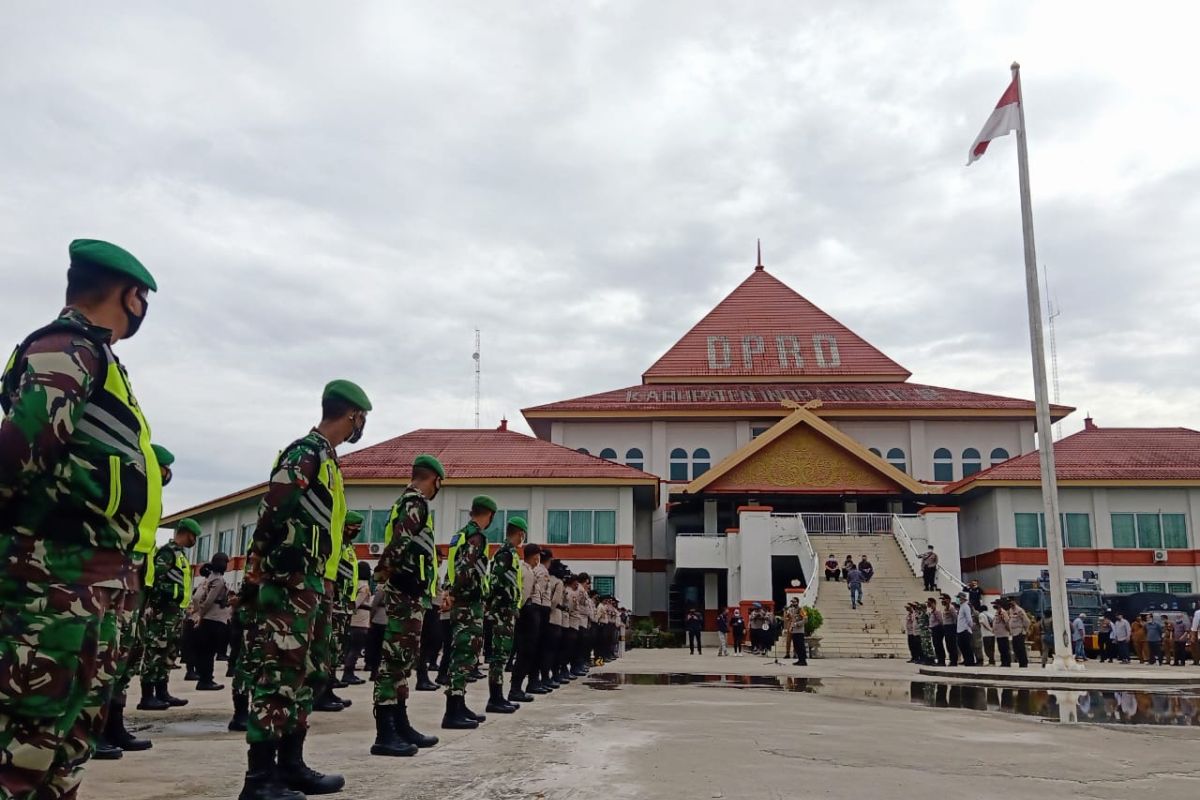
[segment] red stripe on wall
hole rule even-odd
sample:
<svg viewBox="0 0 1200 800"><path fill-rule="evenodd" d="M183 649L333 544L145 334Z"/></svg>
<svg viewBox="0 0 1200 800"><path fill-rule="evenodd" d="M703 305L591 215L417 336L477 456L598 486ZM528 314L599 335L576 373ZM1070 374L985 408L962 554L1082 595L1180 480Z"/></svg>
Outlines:
<svg viewBox="0 0 1200 800"><path fill-rule="evenodd" d="M1155 562L1153 550L1137 549L1091 549L1069 548L1064 550L1064 564L1075 566L1153 566L1159 564L1170 566L1200 566L1200 550L1168 550L1167 562ZM965 556L960 559L961 569L965 572L973 572L1001 565L1028 565L1039 566L1048 564L1047 551L1043 548L1000 548L973 556Z"/></svg>

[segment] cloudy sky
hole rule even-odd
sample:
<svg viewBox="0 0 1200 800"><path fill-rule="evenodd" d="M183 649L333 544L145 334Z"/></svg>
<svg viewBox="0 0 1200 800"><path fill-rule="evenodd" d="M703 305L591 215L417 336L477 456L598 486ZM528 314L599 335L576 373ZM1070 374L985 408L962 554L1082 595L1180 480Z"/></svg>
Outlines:
<svg viewBox="0 0 1200 800"><path fill-rule="evenodd" d="M472 425L472 329L483 329L483 423L518 419L521 407L634 384L642 371L750 271L758 236L770 270L931 384L1031 398L1014 138L997 141L983 160L966 169L967 148L1009 80L1010 61L1023 62L1039 255L1063 313L1057 323L1063 401L1081 409L1064 427L1074 431L1088 409L1100 424L1200 425L1196 342L1200 339L1198 62L1191 5L1074 3L903 2L777 3L71 3L9 5L0 50L0 340L14 343L58 311L70 238L106 238L128 247L154 271L161 287L142 333L119 347L159 440L180 456L167 506L176 508L262 480L277 449L316 421L320 386L338 375L361 381L376 402L364 445L419 427Z"/></svg>

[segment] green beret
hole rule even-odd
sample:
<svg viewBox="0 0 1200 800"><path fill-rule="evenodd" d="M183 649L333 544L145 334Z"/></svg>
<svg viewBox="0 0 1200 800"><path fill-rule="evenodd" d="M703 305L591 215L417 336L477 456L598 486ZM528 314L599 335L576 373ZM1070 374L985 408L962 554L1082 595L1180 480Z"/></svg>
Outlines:
<svg viewBox="0 0 1200 800"><path fill-rule="evenodd" d="M151 447L160 466L167 467L171 465L175 460L175 456L166 448L158 444L152 444Z"/></svg>
<svg viewBox="0 0 1200 800"><path fill-rule="evenodd" d="M510 517L507 523L507 527L515 527L528 534L528 525L525 519L518 516Z"/></svg>
<svg viewBox="0 0 1200 800"><path fill-rule="evenodd" d="M155 279L136 257L122 248L104 241L88 239L76 239L70 243L68 250L71 266L105 269L131 278L152 291L158 291Z"/></svg>
<svg viewBox="0 0 1200 800"><path fill-rule="evenodd" d="M497 504L495 500L489 496L485 495L480 495L473 498L471 504L472 509L477 508L483 508L495 513L497 510Z"/></svg>
<svg viewBox="0 0 1200 800"><path fill-rule="evenodd" d="M365 520L361 514L350 509L346 514L344 524L348 526L356 525L361 526Z"/></svg>
<svg viewBox="0 0 1200 800"><path fill-rule="evenodd" d="M439 477L444 479L446 476L444 467L436 457L428 454L420 454L414 460L413 465L414 469L420 467L426 468L436 473Z"/></svg>
<svg viewBox="0 0 1200 800"><path fill-rule="evenodd" d="M178 524L176 530L178 532L188 532L198 537L202 533L200 525L193 519L189 518L183 518Z"/></svg>
<svg viewBox="0 0 1200 800"><path fill-rule="evenodd" d="M323 400L333 397L340 398L365 411L372 411L372 406L364 391L355 383L340 379L329 382L326 386L322 396Z"/></svg>

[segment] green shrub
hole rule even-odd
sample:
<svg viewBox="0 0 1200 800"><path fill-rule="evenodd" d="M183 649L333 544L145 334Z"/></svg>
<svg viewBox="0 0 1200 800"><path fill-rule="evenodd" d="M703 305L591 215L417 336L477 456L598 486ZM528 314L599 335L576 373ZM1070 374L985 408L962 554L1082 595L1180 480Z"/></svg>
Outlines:
<svg viewBox="0 0 1200 800"><path fill-rule="evenodd" d="M814 607L807 608L807 618L805 628L805 633L810 636L823 625L823 617L820 611Z"/></svg>

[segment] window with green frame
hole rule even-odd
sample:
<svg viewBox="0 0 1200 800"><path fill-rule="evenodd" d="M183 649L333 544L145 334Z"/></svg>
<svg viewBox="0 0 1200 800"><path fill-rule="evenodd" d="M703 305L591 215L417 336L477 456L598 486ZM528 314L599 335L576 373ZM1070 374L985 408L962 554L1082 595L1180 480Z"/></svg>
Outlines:
<svg viewBox="0 0 1200 800"><path fill-rule="evenodd" d="M1044 518L1044 513L1018 512L1014 514L1016 533L1016 546L1024 548L1041 548L1046 546ZM1064 548L1089 548L1093 546L1089 515L1085 513L1062 513L1060 525L1064 541Z"/></svg>
<svg viewBox="0 0 1200 800"><path fill-rule="evenodd" d="M1167 589L1167 584L1164 582L1152 581L1154 582L1142 582L1142 591L1146 592L1165 593Z"/></svg>
<svg viewBox="0 0 1200 800"><path fill-rule="evenodd" d="M1184 514L1154 512L1150 513L1133 513L1123 512L1111 514L1112 535L1114 548L1164 549L1186 549L1188 545L1186 518Z"/></svg>
<svg viewBox="0 0 1200 800"><path fill-rule="evenodd" d="M616 544L616 512L612 510L578 509L552 509L547 511L547 544Z"/></svg>
<svg viewBox="0 0 1200 800"><path fill-rule="evenodd" d="M494 516L491 524L485 531L488 543L497 544L504 542L508 521L514 517L528 518L528 511L521 509L500 509ZM465 526L469 518L469 511L465 509L459 509L459 529Z"/></svg>
<svg viewBox="0 0 1200 800"><path fill-rule="evenodd" d="M1190 582L1168 582L1167 587L1167 591L1172 594L1193 594L1193 584Z"/></svg>
<svg viewBox="0 0 1200 800"><path fill-rule="evenodd" d="M1118 594L1133 594L1138 592L1141 590L1141 586L1140 582L1118 581L1116 584L1116 590Z"/></svg>
<svg viewBox="0 0 1200 800"><path fill-rule="evenodd" d="M1177 594L1193 594L1193 584L1189 582L1172 582L1150 581L1145 582L1131 581L1120 581L1116 583L1117 594L1130 594L1140 592L1149 592Z"/></svg>
<svg viewBox="0 0 1200 800"><path fill-rule="evenodd" d="M611 595L615 593L615 576L594 575L592 578L592 587L600 596Z"/></svg>

